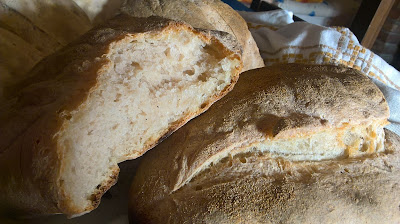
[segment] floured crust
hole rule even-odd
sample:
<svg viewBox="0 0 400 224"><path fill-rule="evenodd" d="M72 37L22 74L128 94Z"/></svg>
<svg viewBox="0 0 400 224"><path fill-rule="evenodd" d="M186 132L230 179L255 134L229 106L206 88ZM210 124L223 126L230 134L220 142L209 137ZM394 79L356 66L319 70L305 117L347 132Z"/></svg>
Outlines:
<svg viewBox="0 0 400 224"><path fill-rule="evenodd" d="M131 209L131 223L177 223L185 221L191 223L396 223L400 221L399 201L400 185L400 137L386 130L386 152L368 157L353 159L313 162L293 162L271 158L267 155L251 154L232 159L231 164L219 165L195 178L191 183L151 205L151 209L146 210L138 209ZM140 201L144 195L135 198L135 208L140 207ZM241 162L246 157L246 163Z"/></svg>
<svg viewBox="0 0 400 224"><path fill-rule="evenodd" d="M264 63L260 55L259 50L243 18L228 5L219 0L197 0L193 1L183 0L161 0L163 1L154 0L146 1L142 0L128 0L123 6L121 11L137 17L146 17L154 15L176 20L187 22L194 27L212 30L218 30L230 33L237 38L243 50L243 62L244 64L243 71L261 67L264 67Z"/></svg>
<svg viewBox="0 0 400 224"><path fill-rule="evenodd" d="M102 56L108 53L110 44L120 40L130 35L133 37L148 32L156 33L183 30L194 33L207 42L213 41L216 47L223 51L229 52L230 57L240 60L240 52L233 52L217 41L215 36L205 35L202 31L197 31L185 24L157 17L143 18L133 18L125 15L121 15L105 24L90 31L81 38L42 61L32 71L31 77L5 90L5 96L7 100L0 112L1 133L0 150L0 167L2 171L0 182L0 209L11 206L21 210L25 213L42 214L62 213L72 216L89 212L98 206L102 194L116 182L119 170L118 166L110 167L110 176L101 183L90 199L91 205L83 209L70 203L70 198L65 193L60 176L64 172L65 162L65 153L60 145L57 134L63 130L68 119L68 112L74 110L85 103L90 92L98 86L99 69L107 70L108 60ZM192 118L207 109L211 104L229 91L238 78L238 74L241 68L240 65L231 77L232 83L218 94L210 98L199 110L187 115L170 126L165 135L171 133ZM154 136L154 142L149 142L145 147L125 156L123 160L136 158L158 143L163 136Z"/></svg>
<svg viewBox="0 0 400 224"><path fill-rule="evenodd" d="M184 126L144 157L132 185L131 198L131 211L134 217L139 216L147 221L158 220L158 216L165 220L170 219L179 221L191 217L195 220L203 216L208 218L203 211L197 213L191 210L201 210L200 202L188 200L182 208L173 196L182 194L182 198L190 198L194 194L184 191L201 175L208 172L210 167L216 166L236 154L251 146L257 147L262 142L276 140L290 140L310 136L320 132L335 133L349 127L365 127L372 122L384 126L389 115L389 109L383 95L375 85L366 77L355 70L333 66L286 64L250 71L242 74L239 81L231 92L215 104L206 112ZM220 169L214 175L226 180ZM348 157L340 157L333 161L344 159L348 161L353 160ZM242 168L238 165L234 170L240 174ZM253 171L249 170L244 173L253 176ZM215 190L215 196L220 193L222 198L224 193ZM215 177L210 174L206 179L211 180ZM179 217L180 213L193 215ZM234 177L227 173L227 178ZM177 214L172 217L168 214ZM281 195L286 198L286 193ZM253 185L250 180L248 184ZM152 208L157 205L157 209ZM176 213L176 209L181 209Z"/></svg>

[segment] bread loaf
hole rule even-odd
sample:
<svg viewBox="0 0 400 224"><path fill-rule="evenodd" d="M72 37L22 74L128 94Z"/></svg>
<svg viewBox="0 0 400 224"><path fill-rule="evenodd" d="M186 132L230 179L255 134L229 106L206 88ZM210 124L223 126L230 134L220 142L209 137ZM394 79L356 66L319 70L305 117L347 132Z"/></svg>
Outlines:
<svg viewBox="0 0 400 224"><path fill-rule="evenodd" d="M31 72L32 77L5 91L7 100L0 109L0 210L11 209L38 214L55 213L63 213L71 217L88 212L97 207L101 197L117 180L119 169L117 163L140 156L190 119L202 112L231 89L235 83L242 65L237 43L228 33L196 30L185 24L157 17L137 18L121 15L101 26L90 31L78 40L40 62ZM222 38L233 45L224 45L217 39Z"/></svg>
<svg viewBox="0 0 400 224"><path fill-rule="evenodd" d="M28 76L27 72L37 63L45 57L74 40L90 29L91 25L89 20L84 12L71 0L56 1L52 0L0 0L0 59L0 101L3 101L3 89L20 81Z"/></svg>
<svg viewBox="0 0 400 224"><path fill-rule="evenodd" d="M243 18L234 10L228 5L219 0L127 0L121 11L137 17L146 17L154 15L176 20L180 20L188 23L194 27L199 28L224 31L233 35L237 38L243 49L243 71L260 67L264 67L264 63L260 55L259 50Z"/></svg>
<svg viewBox="0 0 400 224"><path fill-rule="evenodd" d="M1 13L0 22L0 27L1 27L18 36L39 51L44 55L43 57L48 55L61 47L60 42L54 37L43 30L32 22L33 21L26 17L22 13L27 14L27 9L22 10L22 12L17 11L9 6L4 1L0 1L0 15ZM10 40L2 40L0 43L4 43ZM65 19L68 21L68 18Z"/></svg>
<svg viewBox="0 0 400 224"><path fill-rule="evenodd" d="M12 32L0 27L0 56L1 60L0 65L0 89L6 86L14 84L24 78L26 73L39 61L44 57L44 54ZM0 103L2 98L3 92L4 91L0 90Z"/></svg>
<svg viewBox="0 0 400 224"><path fill-rule="evenodd" d="M10 0L0 0L0 2L8 8L9 13L13 12L21 15L30 21L39 29L54 38L64 46L90 29L91 25L89 20L84 11L71 0L56 1L50 0L20 0L16 1ZM21 28L18 27L19 23L9 21L5 24L17 30Z"/></svg>
<svg viewBox="0 0 400 224"><path fill-rule="evenodd" d="M343 223L394 223L400 220L398 205L400 189L399 137L389 133L385 136L384 128L389 114L388 105L379 89L366 77L357 71L342 67L314 65L285 64L242 73L233 91L215 104L205 113L188 123L143 157L131 187L130 206L130 222L135 223Z"/></svg>

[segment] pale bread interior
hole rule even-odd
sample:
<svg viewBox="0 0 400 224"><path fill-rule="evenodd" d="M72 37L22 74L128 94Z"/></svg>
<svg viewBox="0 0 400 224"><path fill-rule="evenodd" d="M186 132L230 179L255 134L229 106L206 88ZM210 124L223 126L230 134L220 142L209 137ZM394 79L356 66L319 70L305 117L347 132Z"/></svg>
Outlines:
<svg viewBox="0 0 400 224"><path fill-rule="evenodd" d="M161 137L167 133L171 126L184 120L190 115L195 114L209 104L210 99L221 93L231 82L232 74L240 65L239 60L230 58L194 34L186 31L178 32L165 32L165 36L148 33L137 36L129 36L111 45L109 53L105 55L109 60L109 67L104 67L98 78L98 84L89 95L85 103L69 114L69 121L65 123L64 129L57 134L59 138L59 146L65 150L64 166L61 172L60 183L75 205L89 206L100 183L105 184L110 178L118 163L127 159L133 159L144 153L143 149L150 147Z"/></svg>
<svg viewBox="0 0 400 224"><path fill-rule="evenodd" d="M274 158L283 158L292 161L317 161L331 159L348 158L352 158L364 155L384 151L384 131L381 122L376 122L371 124L359 126L350 126L325 130L314 134L310 136L301 136L290 139L278 139L270 141L268 140L242 148L236 152L246 152L254 150L262 152L268 152Z"/></svg>

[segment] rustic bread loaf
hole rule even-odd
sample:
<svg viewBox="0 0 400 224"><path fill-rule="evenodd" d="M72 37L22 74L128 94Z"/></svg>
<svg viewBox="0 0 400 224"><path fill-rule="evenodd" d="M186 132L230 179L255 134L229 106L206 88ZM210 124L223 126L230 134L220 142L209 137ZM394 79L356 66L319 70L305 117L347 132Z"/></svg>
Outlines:
<svg viewBox="0 0 400 224"><path fill-rule="evenodd" d="M5 2L1 0L0 3L0 27L7 30L12 33L18 36L39 51L46 56L53 52L61 47L61 44L51 35L47 33L43 30L34 24L31 20L26 17L20 12L14 9L9 7ZM3 43L12 40L2 40L0 43ZM22 11L28 11L26 9ZM67 20L70 18L66 18Z"/></svg>
<svg viewBox="0 0 400 224"><path fill-rule="evenodd" d="M7 90L5 95L7 99L0 111L0 208L15 208L33 213L64 213L70 216L82 214L96 208L102 195L117 181L119 169L117 163L140 156L190 119L202 112L231 89L236 81L242 65L237 44L228 33L209 31L198 31L183 23L156 17L138 18L122 15L111 20L102 26L90 31L78 40L40 62L33 70L30 78ZM233 45L225 46L217 39L223 38Z"/></svg>
<svg viewBox="0 0 400 224"><path fill-rule="evenodd" d="M120 11L139 17L146 17L154 15L177 20L185 21L194 27L207 29L224 31L232 34L237 38L243 49L243 71L260 67L264 67L264 63L260 55L259 50L243 18L234 10L228 5L219 0L127 0Z"/></svg>
<svg viewBox="0 0 400 224"><path fill-rule="evenodd" d="M16 1L12 0L0 0L1 4L8 8L8 13L17 13L29 20L39 29L54 38L64 46L90 29L91 25L89 19L85 13L74 1L70 0L57 1L51 0L20 0ZM8 21L6 25L10 26L18 31L20 28L18 22ZM28 36L31 33L27 33Z"/></svg>
<svg viewBox="0 0 400 224"><path fill-rule="evenodd" d="M247 223L339 223L364 220L389 222L400 219L397 202L400 191L399 138L389 134L385 144L385 134L383 128L387 123L389 109L382 93L369 79L357 71L335 66L286 64L242 73L233 91L215 104L206 112L181 128L153 150L144 156L132 184L130 200L130 218L131 222L154 223L230 223L234 222Z"/></svg>
<svg viewBox="0 0 400 224"><path fill-rule="evenodd" d="M3 89L22 80L28 76L27 72L38 62L46 56L69 43L90 29L91 25L89 20L84 12L71 0L56 1L50 0L0 0L0 59L0 101L2 101Z"/></svg>

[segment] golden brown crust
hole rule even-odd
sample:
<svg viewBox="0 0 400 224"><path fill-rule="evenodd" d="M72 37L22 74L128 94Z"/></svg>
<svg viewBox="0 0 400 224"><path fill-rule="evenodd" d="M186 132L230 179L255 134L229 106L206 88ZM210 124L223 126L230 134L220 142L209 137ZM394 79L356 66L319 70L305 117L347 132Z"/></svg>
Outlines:
<svg viewBox="0 0 400 224"><path fill-rule="evenodd" d="M154 15L186 22L194 27L212 30L218 30L230 33L237 38L243 50L243 62L244 64L243 71L260 67L264 67L264 63L261 57L257 46L243 18L234 10L229 6L219 0L197 0L193 1L183 0L149 0L132 0L126 2L121 10L122 11L131 15L139 17L146 17Z"/></svg>
<svg viewBox="0 0 400 224"><path fill-rule="evenodd" d="M2 172L0 176L0 189L2 193L0 197L0 207L13 207L31 213L64 213L68 215L74 215L90 211L98 205L101 195L115 183L118 172L118 167L113 167L107 180L100 184L99 188L93 193L90 206L83 209L71 203L69 196L65 194L60 176L65 166L63 146L59 144L57 135L64 127L64 123L70 119L69 113L84 103L91 90L97 86L97 77L101 69L106 69L109 60L101 56L108 53L110 44L128 36L134 37L143 33L150 32L158 33L167 30L184 30L195 33L208 42L212 41L215 46L225 50L225 46L218 42L214 36L207 36L185 24L157 17L143 18L135 18L124 15L120 15L107 23L90 31L77 40L45 59L32 70L32 75L27 79L5 90L6 101L0 112L0 130L1 134L0 149L0 168ZM171 132L185 123L191 118L199 114L232 87L227 87L223 92L208 101L206 106L196 113L190 114L177 123L165 132ZM138 149L136 156L126 155L126 159L131 159L137 157L156 144L158 136L143 149ZM240 67L232 76L232 85L236 82ZM230 57L241 59L240 55L230 51Z"/></svg>
<svg viewBox="0 0 400 224"><path fill-rule="evenodd" d="M305 162L292 162L281 159L272 159L267 155L251 154L232 160L230 165L215 167L214 175L209 173L197 178L189 184L164 198L160 198L146 210L141 208L140 201L135 201L130 211L131 223L179 223L184 221L190 223L355 223L396 223L400 221L400 215L398 197L400 190L400 159L399 149L400 137L387 130L386 135L387 152L367 157L353 159ZM133 197L141 200L144 195ZM246 156L246 163L240 161ZM225 175L215 175L215 173L224 173Z"/></svg>
<svg viewBox="0 0 400 224"><path fill-rule="evenodd" d="M219 159L224 153L269 139L289 139L297 136L308 135L331 128L362 125L371 121L385 122L389 115L389 110L383 95L375 85L366 77L354 70L340 67L312 65L286 64L250 71L242 74L234 89L203 114L187 124L172 135L155 149L145 155L132 185L131 198L131 212L135 218L139 217L148 220L161 220L181 221L191 217L195 221L206 215L210 208L206 208L207 200L214 201L216 197L223 197L225 190L236 189L231 195L233 199L235 194L245 190L229 186L229 179L237 177L228 175L225 179L221 170L215 173L215 179L222 178L222 182L216 184L211 174L199 182L202 189L210 187L216 193L203 201L189 198L201 197L206 191L195 192L195 182L200 178L198 172ZM271 192L266 195L275 195L277 191L288 191L292 188L288 185L280 186L267 182L263 183ZM250 168L242 175L249 174L249 179L237 179L237 184L257 185L250 177L254 176ZM215 217L235 215L237 210L225 212L215 207ZM290 196L289 192L279 194L282 198L275 199L284 200ZM220 222L223 218L216 220L204 220L202 221ZM240 174L242 168L238 165L236 171ZM224 190L218 191L220 186L227 186ZM245 205L239 203L237 209ZM268 167L267 163L262 167ZM201 206L203 202L206 206Z"/></svg>

